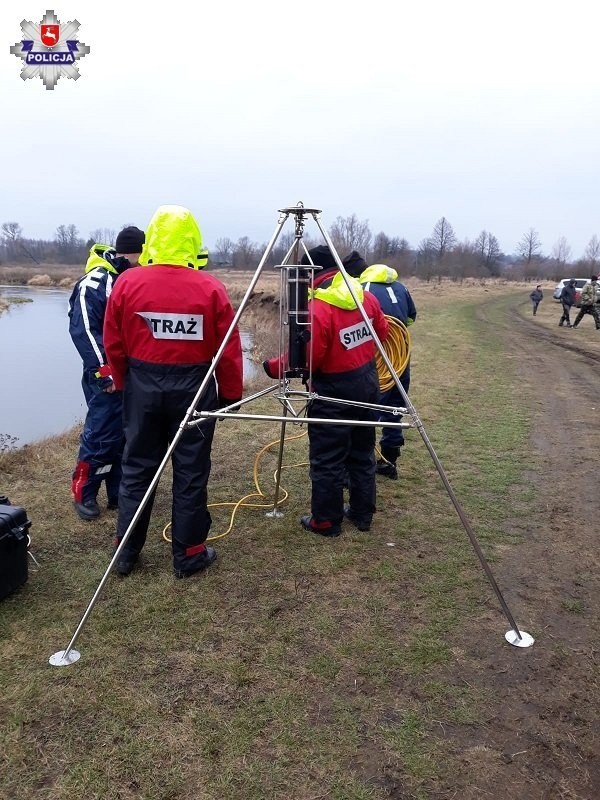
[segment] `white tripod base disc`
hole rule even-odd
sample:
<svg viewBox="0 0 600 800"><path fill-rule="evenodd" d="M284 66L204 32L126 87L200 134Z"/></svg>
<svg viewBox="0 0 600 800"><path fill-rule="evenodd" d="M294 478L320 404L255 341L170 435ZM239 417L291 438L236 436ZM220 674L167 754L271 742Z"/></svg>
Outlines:
<svg viewBox="0 0 600 800"><path fill-rule="evenodd" d="M284 516L284 512L283 512L276 508L269 512L265 512L265 516L269 518L279 518Z"/></svg>
<svg viewBox="0 0 600 800"><path fill-rule="evenodd" d="M519 638L515 630L511 629L505 634L505 638L510 645L522 648L527 648L532 646L535 640L532 636L523 630L520 630L521 638Z"/></svg>
<svg viewBox="0 0 600 800"><path fill-rule="evenodd" d="M66 651L58 651L49 658L49 663L54 666L66 666L76 662L80 659L80 652L71 648L66 658L64 655Z"/></svg>

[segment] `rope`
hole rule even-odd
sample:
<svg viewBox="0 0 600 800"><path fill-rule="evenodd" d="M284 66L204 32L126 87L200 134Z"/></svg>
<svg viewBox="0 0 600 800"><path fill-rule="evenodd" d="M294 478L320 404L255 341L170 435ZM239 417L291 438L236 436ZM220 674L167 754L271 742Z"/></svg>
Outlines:
<svg viewBox="0 0 600 800"><path fill-rule="evenodd" d="M390 328L388 336L383 343L383 347L397 375L401 375L405 370L410 358L411 345L410 336L407 326L396 318L386 315ZM394 387L395 383L379 351L377 351L375 358L381 391L385 392Z"/></svg>

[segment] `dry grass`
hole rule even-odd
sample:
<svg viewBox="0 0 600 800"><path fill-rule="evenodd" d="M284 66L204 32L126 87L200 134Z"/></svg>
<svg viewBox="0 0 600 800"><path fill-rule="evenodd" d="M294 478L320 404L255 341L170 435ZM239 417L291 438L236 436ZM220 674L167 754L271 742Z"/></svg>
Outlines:
<svg viewBox="0 0 600 800"><path fill-rule="evenodd" d="M50 282L36 285L71 286L82 273L82 265L71 265L42 263L38 265L10 265L6 264L0 265L0 284L9 285L28 285L32 279L37 279L41 276L47 276Z"/></svg>

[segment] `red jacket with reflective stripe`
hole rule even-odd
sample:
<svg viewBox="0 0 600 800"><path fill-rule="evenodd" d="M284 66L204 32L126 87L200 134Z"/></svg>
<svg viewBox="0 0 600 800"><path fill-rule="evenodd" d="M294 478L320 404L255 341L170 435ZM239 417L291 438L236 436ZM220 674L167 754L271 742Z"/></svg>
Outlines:
<svg viewBox="0 0 600 800"><path fill-rule="evenodd" d="M129 269L121 275L109 297L104 324L104 344L116 389L123 389L128 358L154 363L189 365L211 362L222 342L235 315L224 285L212 275L185 267L160 265ZM232 400L241 398L243 378L242 354L239 332L235 329L217 365L216 372L220 396Z"/></svg>

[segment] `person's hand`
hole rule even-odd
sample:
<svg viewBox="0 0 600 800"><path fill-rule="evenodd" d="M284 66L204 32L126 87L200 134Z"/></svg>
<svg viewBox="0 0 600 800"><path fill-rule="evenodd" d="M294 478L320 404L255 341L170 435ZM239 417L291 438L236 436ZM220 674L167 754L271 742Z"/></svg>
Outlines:
<svg viewBox="0 0 600 800"><path fill-rule="evenodd" d="M242 398L229 399L219 395L218 400L219 408L225 408L228 406L238 403ZM236 408L229 409L227 413L234 413L239 410L239 406L234 407Z"/></svg>
<svg viewBox="0 0 600 800"><path fill-rule="evenodd" d="M241 398L231 399L225 398L219 395L218 398L218 403L219 409L225 408L230 405L237 403L241 400ZM233 414L239 410L239 405L234 408L230 409L225 413L229 414ZM226 417L217 417L217 421L223 421Z"/></svg>
<svg viewBox="0 0 600 800"><path fill-rule="evenodd" d="M114 383L111 382L110 384L103 389L104 392L109 393L114 393L116 390Z"/></svg>
<svg viewBox="0 0 600 800"><path fill-rule="evenodd" d="M271 365L271 361L265 359L262 363L263 368L268 377L275 380L276 376L272 373Z"/></svg>

